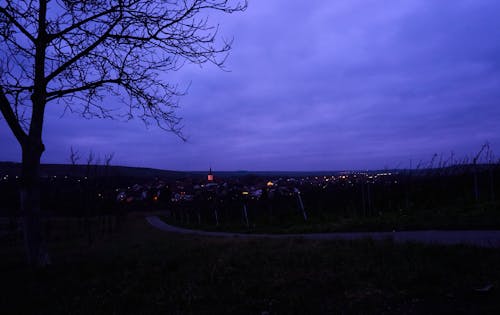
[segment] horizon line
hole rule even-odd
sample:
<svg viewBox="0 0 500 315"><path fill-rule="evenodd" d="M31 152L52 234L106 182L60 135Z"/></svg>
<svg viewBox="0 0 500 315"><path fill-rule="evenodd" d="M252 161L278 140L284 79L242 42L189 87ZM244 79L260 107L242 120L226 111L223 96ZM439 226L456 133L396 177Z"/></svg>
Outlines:
<svg viewBox="0 0 500 315"><path fill-rule="evenodd" d="M465 164L453 164L441 166L437 165L432 167L427 166L419 168L383 168L361 169L352 169L330 170L323 169L315 170L248 170L244 169L230 170L219 170L212 168L212 172L229 173L279 173L330 173L353 172L364 172L387 171L423 170L428 169L436 169L464 165L473 165L473 163L467 163ZM118 165L111 164L109 167L122 167L129 168L148 169L162 171L186 173L201 173L208 172L208 169L204 170L189 170L167 169L154 167L142 166ZM70 166L73 164L67 163L41 163L40 166L47 165ZM21 164L21 162L9 161L0 161L0 163L4 163ZM478 163L477 165L499 164L497 163ZM100 164L96 165L91 163L91 166L97 166L104 167L107 165ZM74 164L77 166L87 166L87 164Z"/></svg>

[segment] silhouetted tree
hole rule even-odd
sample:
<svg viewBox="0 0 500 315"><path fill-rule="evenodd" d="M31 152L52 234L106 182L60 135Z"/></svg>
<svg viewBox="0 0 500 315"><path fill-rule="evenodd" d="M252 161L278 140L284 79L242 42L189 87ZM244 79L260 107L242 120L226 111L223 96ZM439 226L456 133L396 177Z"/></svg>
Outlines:
<svg viewBox="0 0 500 315"><path fill-rule="evenodd" d="M28 261L31 265L42 266L50 262L41 236L39 171L40 159L45 149L42 135L46 104L53 102L63 106L64 110L89 118L135 117L181 136L178 118L174 111L177 105L177 97L183 94L175 86L162 80L161 72L176 71L187 62L199 64L209 62L222 66L231 43L217 40L217 28L208 23L207 15L210 10L228 13L245 9L247 3L233 2L226 0L128 0L86 1L64 0L0 0L0 110L22 149L22 168L21 211L24 217L25 241ZM125 106L117 110L102 100L108 95L113 95L120 99Z"/></svg>
<svg viewBox="0 0 500 315"><path fill-rule="evenodd" d="M81 157L79 152L78 150L74 150L72 146L70 149L70 154L69 159L71 164L73 168L76 167L78 160L80 160Z"/></svg>
<svg viewBox="0 0 500 315"><path fill-rule="evenodd" d="M481 156L485 150L489 150L489 144L485 143L481 148L472 161L473 175L474 187L474 191L475 201L479 203L479 199L480 191L479 193L478 174L478 163Z"/></svg>

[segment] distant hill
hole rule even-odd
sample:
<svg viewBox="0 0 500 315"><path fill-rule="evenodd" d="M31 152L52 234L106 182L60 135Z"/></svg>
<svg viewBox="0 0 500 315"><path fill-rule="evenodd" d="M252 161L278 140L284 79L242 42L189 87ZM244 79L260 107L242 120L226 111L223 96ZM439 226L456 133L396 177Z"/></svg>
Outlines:
<svg viewBox="0 0 500 315"><path fill-rule="evenodd" d="M214 175L217 177L227 178L228 177L243 177L247 176L268 177L296 177L315 176L338 175L344 172L338 171L214 171ZM192 174L200 175L204 175L208 172L197 172L189 172Z"/></svg>
<svg viewBox="0 0 500 315"><path fill-rule="evenodd" d="M84 165L54 164L41 164L41 177L54 176L75 176L82 177L90 174L93 176L109 176L133 178L148 178L148 179L157 177L165 179L179 179L191 176L191 174L185 172L136 167L116 166L110 166L107 168L102 165L92 165L88 167ZM20 176L21 172L21 164L13 162L0 162L0 175Z"/></svg>
<svg viewBox="0 0 500 315"><path fill-rule="evenodd" d="M198 178L204 178L208 171L176 171L137 167L115 166L110 166L106 171L106 167L102 165L91 165L89 169L86 165L54 164L41 164L41 177L54 176L77 176L82 177L89 173L99 176L113 176L135 178L153 178L157 177L167 179L182 179L187 177ZM221 172L214 171L215 177L223 178L253 176L264 177L282 177L289 176L293 177L312 176L335 175L342 173L337 171L219 171ZM0 162L0 175L20 176L21 172L21 164L14 162Z"/></svg>
<svg viewBox="0 0 500 315"><path fill-rule="evenodd" d="M41 164L41 177L54 176L77 176L82 177L89 173L99 176L109 175L107 176L123 177L143 179L150 179L156 177L171 180L189 178L204 178L208 171L176 171L137 167L115 166L111 166L106 170L105 166L101 165L87 167L87 165L53 164ZM237 171L214 171L215 176L219 178L230 178L250 176L265 177L296 177L313 176L336 175L343 173L339 171L253 171L239 170ZM14 162L0 162L0 175L20 176L21 172L21 164Z"/></svg>
<svg viewBox="0 0 500 315"><path fill-rule="evenodd" d="M105 176L124 177L142 179L152 179L157 177L167 180L172 180L189 178L198 179L205 178L207 171L177 171L138 167L114 166L110 166L106 169L104 165L91 165L90 169L85 165L53 164L41 164L41 177L54 176L77 176L82 177L89 173L93 176ZM215 178L231 178L252 176L263 177L294 177L343 175L347 173L364 172L372 174L381 173L397 173L404 174L410 172L414 175L429 175L440 171L448 174L453 173L461 173L470 171L474 165L467 164L462 165L453 165L441 168L430 169L426 168L410 170L404 169L393 169L362 171L249 171L245 170L231 171L214 171ZM21 172L21 164L14 162L0 162L0 175L20 176ZM486 164L479 164L474 167L478 171L485 171L494 165Z"/></svg>

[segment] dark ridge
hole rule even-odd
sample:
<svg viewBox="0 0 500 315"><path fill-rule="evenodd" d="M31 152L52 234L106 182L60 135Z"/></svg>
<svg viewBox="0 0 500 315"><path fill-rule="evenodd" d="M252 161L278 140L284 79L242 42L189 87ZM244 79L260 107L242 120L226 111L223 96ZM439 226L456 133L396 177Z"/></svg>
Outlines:
<svg viewBox="0 0 500 315"><path fill-rule="evenodd" d="M41 177L54 176L85 176L90 173L93 176L109 176L135 178L160 178L174 180L172 179L200 178L206 176L208 170L204 171L178 171L139 167L117 166L92 165L88 166L84 164L73 165L69 164L41 164ZM214 171L215 175L220 178L241 177L253 176L260 177L296 177L338 175L354 173L366 173L370 174L383 173L397 173L401 174L410 173L414 175L426 175L438 173L455 174L467 172L472 170L483 171L491 168L492 164L460 164L441 167L409 169L391 169L369 170L327 171L252 171L245 170L231 171ZM0 162L0 175L20 176L21 172L21 164L16 162Z"/></svg>
<svg viewBox="0 0 500 315"><path fill-rule="evenodd" d="M121 177L136 178L153 178L157 177L165 179L176 179L188 177L190 174L185 172L147 168L135 167L117 166L91 165L90 166L84 165L56 164L41 164L41 177L54 176L72 176L81 177L89 175ZM19 176L21 173L21 164L13 162L0 162L0 174L3 174L13 176Z"/></svg>

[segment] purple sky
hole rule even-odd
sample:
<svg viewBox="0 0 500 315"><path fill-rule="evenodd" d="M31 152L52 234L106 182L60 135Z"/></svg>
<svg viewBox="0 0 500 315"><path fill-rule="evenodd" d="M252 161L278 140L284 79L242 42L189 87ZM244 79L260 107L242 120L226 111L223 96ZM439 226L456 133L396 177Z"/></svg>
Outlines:
<svg viewBox="0 0 500 315"><path fill-rule="evenodd" d="M152 128L146 128L140 121L124 122L104 120L86 120L68 115L60 119L61 110L56 107L49 108L45 128L45 163L67 163L71 145L86 155L91 149L97 154L116 153L112 164L182 170L206 170L210 165L216 170L328 170L406 167L421 160L430 160L434 153L448 155L453 151L456 156L474 155L487 140L500 157L500 0L390 0L288 1L282 0L264 1L252 0L246 12L222 17L214 16L212 21L221 23L221 35L235 37L234 46L225 66L232 72L223 72L209 65L202 67L188 65L179 72L164 75L184 88L191 82L189 94L181 99L178 114L183 118L184 132L189 140L185 143L171 134ZM20 161L20 150L4 121L0 121L0 160Z"/></svg>

